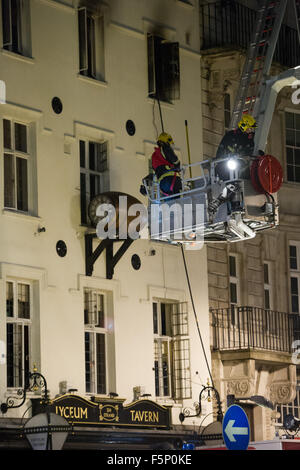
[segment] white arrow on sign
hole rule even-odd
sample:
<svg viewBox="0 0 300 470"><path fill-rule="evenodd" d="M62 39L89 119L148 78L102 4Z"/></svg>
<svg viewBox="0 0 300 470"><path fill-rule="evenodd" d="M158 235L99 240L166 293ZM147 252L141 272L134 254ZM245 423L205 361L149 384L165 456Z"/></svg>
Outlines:
<svg viewBox="0 0 300 470"><path fill-rule="evenodd" d="M247 427L234 427L235 420L229 420L224 431L228 438L230 442L236 442L234 435L248 435L248 433L249 431Z"/></svg>

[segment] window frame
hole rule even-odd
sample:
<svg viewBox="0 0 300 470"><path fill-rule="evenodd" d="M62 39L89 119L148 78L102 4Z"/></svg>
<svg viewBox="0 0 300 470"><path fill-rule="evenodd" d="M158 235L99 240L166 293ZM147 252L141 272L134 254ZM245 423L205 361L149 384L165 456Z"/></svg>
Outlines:
<svg viewBox="0 0 300 470"><path fill-rule="evenodd" d="M31 19L30 0L1 0L2 31L2 46L3 50L9 51L9 52L27 57L31 57ZM16 42L14 42L13 31L12 4L12 1L15 1L17 6L17 17L18 26L15 25L16 29L15 37L17 36ZM9 23L6 21L4 24L4 3L7 3L8 7L8 12L6 20L8 19ZM6 32L9 37L7 42L5 36ZM8 30L5 30L5 26L9 25Z"/></svg>
<svg viewBox="0 0 300 470"><path fill-rule="evenodd" d="M285 150L286 168L285 166L286 176L286 181L289 183L300 184L300 113L295 112L287 109L284 113L284 123L285 142L284 144ZM294 145L287 142L288 136L288 132L294 132ZM293 115L293 127L287 127L287 115ZM296 151L298 154L299 162L297 165L295 164L296 160ZM289 171L293 171L293 179L290 179ZM297 131L298 133L298 137L299 141L297 146ZM296 168L298 173L298 177L296 179ZM297 126L296 119L298 120L298 128ZM289 148L290 150L290 157L288 153ZM298 119L295 117L299 115ZM292 164L291 161L291 155L292 157ZM290 167L293 170L289 170Z"/></svg>
<svg viewBox="0 0 300 470"><path fill-rule="evenodd" d="M105 80L105 21L104 14L93 10L84 6L77 8L78 38L78 71L79 75L92 79L104 82Z"/></svg>
<svg viewBox="0 0 300 470"><path fill-rule="evenodd" d="M19 388L24 388L32 363L32 340L34 312L33 307L33 283L30 281L21 279L7 278L5 283L6 295L6 344L7 344L6 349L6 380L7 390L10 392ZM29 318L20 318L18 313L19 311L18 305L19 297L18 288L20 285L29 287ZM16 336L15 329L21 330L21 354L18 349L20 344L13 344L13 350L12 367L10 365L9 356L8 325L12 325L14 341ZM7 295L7 287L9 283L13 285L13 316L7 316L7 304L8 300ZM16 363L14 355L21 356L22 361L19 365L20 372L15 376ZM10 366L13 370L13 385L10 385L8 379L9 375L8 370ZM25 347L25 328L27 328L27 347ZM25 357L27 351L28 358ZM18 379L18 383L14 382Z"/></svg>
<svg viewBox="0 0 300 470"><path fill-rule="evenodd" d="M180 100L180 62L179 43L169 41L158 35L150 33L147 33L147 49L148 77L148 98L157 99L162 102L171 103L175 100ZM166 82L166 76L170 79ZM170 86L167 85L169 82Z"/></svg>
<svg viewBox="0 0 300 470"><path fill-rule="evenodd" d="M5 142L3 137L3 181L4 183L3 188L4 192L3 197L3 205L4 209L13 210L21 213L28 214L30 211L30 193L29 195L30 187L30 176L32 156L30 145L30 137L29 139L30 128L29 124L19 120L3 117L2 121L3 135L4 138L4 121L10 122L10 134L11 148L4 147ZM11 158L13 162L12 166L13 170L12 179L13 177L14 184L12 197L13 201L12 205L6 205L6 196L5 192L6 186L6 182L5 167L6 157ZM17 171L18 165L17 164L18 160L26 162L25 198L21 204L27 208L25 209L20 208L18 195L21 185L19 184L18 169ZM16 138L15 133L16 125L24 126L26 130L26 152L16 149Z"/></svg>
<svg viewBox="0 0 300 470"><path fill-rule="evenodd" d="M154 350L154 380L155 396L159 399L170 399L177 400L190 399L192 395L191 384L191 373L190 344L188 324L188 306L187 302L175 301L165 299L153 298L152 303L153 332ZM162 361L163 359L163 345L166 345L167 350L168 378L168 394L164 390L164 374ZM168 308L164 322L162 320L162 305Z"/></svg>
<svg viewBox="0 0 300 470"><path fill-rule="evenodd" d="M300 313L300 241L290 240L288 242L288 255L289 277L289 297L290 309L291 313ZM292 279L297 279L297 293L293 294L292 289ZM298 298L297 302L298 306L297 310L293 310L293 295ZM291 257L291 246L296 247L296 257ZM297 268L292 268L291 265L291 258L296 259Z"/></svg>
<svg viewBox="0 0 300 470"><path fill-rule="evenodd" d="M91 196L91 176L93 175L99 178L98 188L99 186L99 193L108 191L110 186L109 177L109 144L108 140L98 140L81 137L78 140L79 163L80 179L80 223L84 226L90 226L92 225L88 215L88 205L92 198L98 194ZM101 145L106 145L106 149L104 153L106 153L105 168L103 171L99 171L88 168L90 165L90 144ZM84 168L82 164L81 143L84 143ZM83 187L83 178L84 180L85 191Z"/></svg>
<svg viewBox="0 0 300 470"><path fill-rule="evenodd" d="M108 302L107 293L99 289L84 287L84 339L85 361L85 393L88 395L107 395L109 383L108 376L108 326L107 322ZM96 322L87 323L85 322L86 314L85 309L86 295L90 295L93 297L94 295L103 297L103 312L104 326L100 326L94 323ZM98 369L97 348L97 341L101 336L104 341L104 369L105 381L102 385L98 380L97 375L100 369ZM86 347L87 341L87 336L89 339L89 344L92 357L89 371L90 375L90 384L88 388L87 381L88 370L87 367L87 351ZM98 392L100 386L104 386L104 390Z"/></svg>
<svg viewBox="0 0 300 470"><path fill-rule="evenodd" d="M241 295L240 290L240 283L239 274L240 270L239 261L239 257L237 254L233 253L229 253L228 258L228 263L229 285L229 304L231 312L230 319L231 317L231 322L234 326L236 322L236 317L235 310L240 304L240 299ZM234 259L235 275L231 274L230 258ZM235 286L236 300L237 301L233 301L231 295L231 286Z"/></svg>
<svg viewBox="0 0 300 470"><path fill-rule="evenodd" d="M274 291L273 274L272 263L269 261L264 260L263 263L263 269L264 289L264 309L269 310L274 310ZM268 279L266 281L265 274L265 266L267 266ZM267 308L266 303L266 292L268 292L268 299L269 305Z"/></svg>
<svg viewBox="0 0 300 470"><path fill-rule="evenodd" d="M166 306L169 303L160 301L156 301L152 304L157 306L157 327L156 332L153 327L154 345L154 360L155 382L155 396L159 398L170 398L173 396L172 377L172 348L171 315L171 311L167 312L168 318L165 319L165 325L163 328L162 313L162 305ZM168 393L164 393L165 384L164 384L163 355L163 345L166 345L167 353L167 363L168 367L167 386ZM157 367L156 364L156 356L157 358Z"/></svg>

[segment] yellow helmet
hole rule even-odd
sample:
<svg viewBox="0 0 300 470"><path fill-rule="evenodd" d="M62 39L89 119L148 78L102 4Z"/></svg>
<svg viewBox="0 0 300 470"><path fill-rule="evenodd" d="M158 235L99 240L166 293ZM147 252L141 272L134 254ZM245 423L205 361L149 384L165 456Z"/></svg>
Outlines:
<svg viewBox="0 0 300 470"><path fill-rule="evenodd" d="M163 132L159 135L159 136L157 140L157 142L161 142L170 144L174 144L174 142L172 136L170 134Z"/></svg>
<svg viewBox="0 0 300 470"><path fill-rule="evenodd" d="M256 121L252 116L248 114L244 114L238 124L239 129L243 131L243 132L247 130L249 128L256 128L257 126Z"/></svg>

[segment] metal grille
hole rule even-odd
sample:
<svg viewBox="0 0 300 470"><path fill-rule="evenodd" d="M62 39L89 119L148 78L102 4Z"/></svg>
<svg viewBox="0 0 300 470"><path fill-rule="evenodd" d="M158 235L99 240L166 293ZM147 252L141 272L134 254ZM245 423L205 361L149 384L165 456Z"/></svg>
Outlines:
<svg viewBox="0 0 300 470"><path fill-rule="evenodd" d="M220 1L200 6L200 15L202 42L202 49L204 50L212 48L233 46L247 49L249 45L256 20L257 15L256 11L242 5L237 2L232 2L227 5ZM297 30L286 25L282 24L273 59L278 62L288 67L293 67L298 65L300 60L300 51Z"/></svg>
<svg viewBox="0 0 300 470"><path fill-rule="evenodd" d="M287 313L273 311L255 307L230 307L232 308L211 310L212 342L214 350L244 349L253 348L286 352L291 352L292 343L294 338L293 318L294 316Z"/></svg>

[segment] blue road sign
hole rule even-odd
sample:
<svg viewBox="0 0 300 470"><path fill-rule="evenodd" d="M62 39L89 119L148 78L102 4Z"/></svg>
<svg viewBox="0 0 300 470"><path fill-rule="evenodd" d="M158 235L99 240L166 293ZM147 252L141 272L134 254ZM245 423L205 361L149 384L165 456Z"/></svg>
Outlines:
<svg viewBox="0 0 300 470"><path fill-rule="evenodd" d="M247 450L250 438L250 428L247 416L244 410L240 406L236 405L231 405L227 410L225 414L223 419L222 428L223 438L227 449L232 450Z"/></svg>

